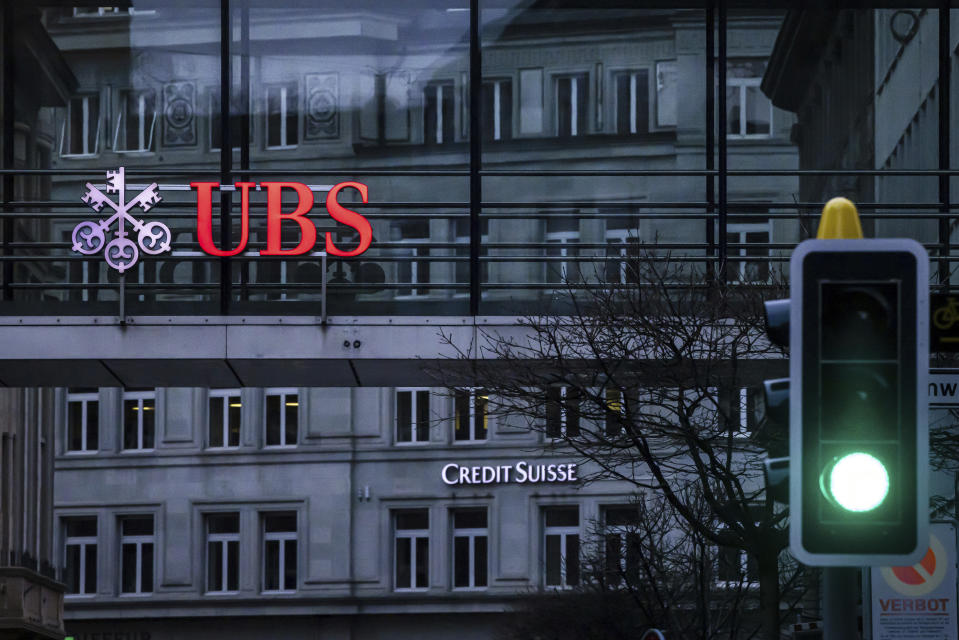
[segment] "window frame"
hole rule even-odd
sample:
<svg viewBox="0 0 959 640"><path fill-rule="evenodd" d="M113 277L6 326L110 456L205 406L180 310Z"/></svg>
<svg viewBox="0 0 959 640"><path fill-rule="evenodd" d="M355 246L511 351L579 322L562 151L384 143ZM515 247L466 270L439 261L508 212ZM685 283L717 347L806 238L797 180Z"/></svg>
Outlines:
<svg viewBox="0 0 959 640"><path fill-rule="evenodd" d="M298 511L266 511L261 513L260 521L262 545L261 549L262 555L261 578L260 591L265 594L287 594L296 593L298 589L299 573L299 543L298 536L299 522ZM268 555L266 549L268 542L279 542L278 552L279 563L276 568L277 574L277 583L282 586L277 589L266 589L268 571L267 562ZM271 532L267 530L267 519L274 516L292 516L296 522L294 531ZM285 567L286 554L288 547L287 542L293 542L294 562L296 569L293 586L288 589L286 584Z"/></svg>
<svg viewBox="0 0 959 640"><path fill-rule="evenodd" d="M553 106L552 110L553 122L553 132L554 136L561 139L574 138L579 138L590 134L590 120L589 116L590 106L590 71L588 70L570 71L551 74ZM575 83L571 82L570 97L570 133L560 132L560 82L565 80L578 80ZM583 102L585 113L582 117L584 131L579 131L579 113L578 94L581 88L586 90ZM579 87L579 80L583 80L583 87Z"/></svg>
<svg viewBox="0 0 959 640"><path fill-rule="evenodd" d="M431 564L429 556L430 550L430 510L425 507L419 508L412 507L391 511L391 521L393 532L393 592L426 592L430 588ZM399 543L400 539L410 539L410 567L409 571L411 584L416 586L399 586ZM397 521L399 516L405 513L418 512L425 512L427 519L427 529L399 529ZM426 539L426 585L422 586L416 585L418 553L416 541L421 539Z"/></svg>
<svg viewBox="0 0 959 640"><path fill-rule="evenodd" d="M552 385L546 388L546 423L544 432L546 439L556 442L569 438L578 437L582 431L582 409L576 412L575 433L569 433L571 410L565 399L569 396L568 390L575 388L568 385ZM551 427L551 405L554 401L558 406L560 422L558 432ZM559 398L550 398L552 389L559 389ZM582 407L583 399L580 395L579 407Z"/></svg>
<svg viewBox="0 0 959 640"><path fill-rule="evenodd" d="M489 586L490 566L491 556L490 552L489 517L489 510L485 507L459 507L450 509L451 553L451 585L453 591L486 591ZM466 586L456 586L456 580L457 568L455 547L457 538L468 538L468 551L469 565L467 571L470 584ZM486 584L477 586L476 569L476 538L485 538L486 550ZM456 516L457 512L483 512L486 522L486 527L456 527Z"/></svg>
<svg viewBox="0 0 959 640"><path fill-rule="evenodd" d="M65 159L80 159L98 157L100 150L100 141L102 122L102 95L98 92L87 92L78 94L68 99L64 118L61 124L60 141L58 152L59 157ZM89 98L97 97L97 109L94 135L93 139L93 150L87 150L87 137L91 123L88 116L83 119L83 128L87 130L83 137L83 145L84 151L80 153L71 153L68 148L64 153L64 146L70 147L67 143L67 136L73 117L73 107L72 102L74 98L81 98L83 106L80 108L85 108L89 117Z"/></svg>
<svg viewBox="0 0 959 640"><path fill-rule="evenodd" d="M458 141L457 136L456 116L457 110L457 84L455 78L439 78L427 82L423 87L423 143L427 146L436 146L440 147L452 144ZM430 137L427 126L427 115L428 95L430 91L434 92L434 101L437 106L435 122L436 128ZM445 96L443 89L449 89L452 120L450 124L450 139L446 140L444 134L446 123L443 117L443 100Z"/></svg>
<svg viewBox="0 0 959 640"><path fill-rule="evenodd" d="M485 443L489 440L489 393L487 389L476 387L454 388L453 432L453 444L458 445L465 445ZM463 395L467 395L469 410L467 421L467 438L457 438L460 417L459 410L459 400ZM477 410L478 398L483 398L484 411L482 412L483 424L483 437L478 437L478 415Z"/></svg>
<svg viewBox="0 0 959 640"><path fill-rule="evenodd" d="M214 451L225 451L239 449L242 432L243 404L243 398L240 388L234 389L210 389L208 393L207 412L207 434L206 449ZM213 400L222 400L222 414L221 435L223 444L218 446L211 445L213 424L210 405ZM229 436L231 431L229 409L234 408L230 402L230 398L238 398L240 411L237 439L237 445L229 444Z"/></svg>
<svg viewBox="0 0 959 640"><path fill-rule="evenodd" d="M514 119L513 91L514 81L511 76L493 76L482 79L482 88L484 92L490 90L486 87L491 86L492 94L492 111L493 121L490 128L491 133L489 137L484 134L484 142L505 142L515 138L513 128ZM503 104L502 93L502 86L505 82L510 88L510 99L509 104ZM510 113L508 130L504 132L502 120L503 111ZM486 131L485 122L482 130Z"/></svg>
<svg viewBox="0 0 959 640"><path fill-rule="evenodd" d="M746 102L748 94L748 87L760 87L763 77L727 77L727 88L737 88L739 95L739 133L727 132L727 139L740 140L749 140L772 139L774 130L774 108L771 100L766 99L769 103L769 133L746 133L748 108ZM725 118L725 114L718 114Z"/></svg>
<svg viewBox="0 0 959 640"><path fill-rule="evenodd" d="M263 86L264 104L264 149L271 151L298 149L300 143L301 120L300 97L300 89L298 80L294 79L289 81L268 83ZM280 129L279 133L280 145L270 145L270 135L271 131L270 122L271 115L270 108L270 93L274 90L280 90ZM291 144L289 140L288 119L291 117L289 113L289 90L292 86L295 90L295 108L296 130L295 141Z"/></svg>
<svg viewBox="0 0 959 640"><path fill-rule="evenodd" d="M221 151L221 147L213 145L213 139L214 133L220 127L214 127L213 120L214 116L223 118L222 105L222 99L220 95L220 87L217 85L210 85L206 89L208 114L207 123L207 150L212 153L217 153ZM240 123L237 128L239 129L242 125L242 118L245 114L241 113L233 114L233 107L231 99L230 111L227 115L228 118L236 117L240 118ZM255 118L249 117L249 142L252 144L254 138L253 133L253 125ZM239 151L241 148L238 138L231 140L231 151ZM220 103L220 107L216 109L214 107L214 99ZM252 114L252 109L248 108L248 113Z"/></svg>
<svg viewBox="0 0 959 640"><path fill-rule="evenodd" d="M203 550L204 556L203 566L204 570L203 582L204 586L204 595L234 595L239 593L240 585L240 548L241 515L239 511L224 511L220 512L208 512L203 514L204 522L205 542ZM215 543L219 545L222 565L220 579L224 587L229 587L229 542L237 542L237 564L236 568L237 582L237 589L233 590L226 588L222 590L211 590L210 585L210 544ZM211 533L210 528L211 517L234 515L237 520L237 531L226 533Z"/></svg>
<svg viewBox="0 0 959 640"><path fill-rule="evenodd" d="M610 560L608 554L610 536L616 536L618 540L618 575L617 586L623 583L624 576L628 580L631 569L629 561L630 555L630 536L640 535L635 527L639 525L640 514L638 505L632 504L606 504L601 506L604 562L603 568L606 576L607 584L610 584ZM636 513L636 522L629 524L608 524L608 513L613 510L629 510Z"/></svg>
<svg viewBox="0 0 959 640"><path fill-rule="evenodd" d="M651 95L652 84L655 74L655 69L648 66L642 66L615 69L610 72L610 83L612 114L611 122L613 134L623 136L632 136L648 134L654 130L653 121L653 100ZM627 132L619 132L619 107L617 86L619 78L624 76L629 78L630 102L627 108L630 120ZM639 130L639 84L638 76L645 73L646 77L646 130Z"/></svg>
<svg viewBox="0 0 959 640"><path fill-rule="evenodd" d="M569 536L575 535L577 539L577 553L582 547L582 522L580 504L555 504L543 506L541 512L543 536L542 540L543 548L541 557L543 566L542 579L544 588L554 590L567 590L579 585L580 579L574 584L568 584L568 576ZM548 583L548 537L552 536L560 536L560 584L553 585ZM547 525L547 512L551 510L568 510L576 509L578 525ZM576 573L579 574L581 569L578 556L576 562Z"/></svg>
<svg viewBox="0 0 959 640"><path fill-rule="evenodd" d="M300 394L298 388L286 387L264 388L263 402L264 438L264 448L273 449L290 449L298 446L300 435L299 423L300 413ZM279 430L280 444L269 444L268 398L272 396L280 396L280 422ZM297 411L296 437L293 443L287 442L286 406L290 406L288 397L292 395L295 399Z"/></svg>
<svg viewBox="0 0 959 640"><path fill-rule="evenodd" d="M113 152L124 154L145 154L154 153L154 139L159 112L159 92L153 87L145 88L126 88L117 90L116 121L112 143ZM138 146L142 138L143 145L131 149L129 141L125 140L123 149L119 145L121 128L126 128L125 119L127 115L125 99L134 94L138 100ZM151 93L153 97L153 107L149 127L146 126L147 113L144 102L144 97Z"/></svg>
<svg viewBox="0 0 959 640"><path fill-rule="evenodd" d="M121 393L122 422L123 428L121 432L121 452L150 452L156 450L157 398L157 392L153 391L135 391L129 392L125 391ZM126 444L126 405L127 401L137 401L136 411L137 415L137 446L128 448ZM153 428L153 447L144 447L145 435L143 416L147 410L154 411ZM153 400L153 406L149 408L143 408L146 400Z"/></svg>
<svg viewBox="0 0 959 640"><path fill-rule="evenodd" d="M430 401L432 394L431 388L425 387L396 387L393 394L394 398L394 443L401 446L412 446L430 443L430 430L429 419L425 427L425 438L419 438L420 433L419 406L420 399L419 394L426 393L427 407L427 416L429 416ZM411 393L410 410L411 440L400 439L400 422L399 393Z"/></svg>
<svg viewBox="0 0 959 640"><path fill-rule="evenodd" d="M764 249L766 255L754 257L771 257L770 244L772 240L772 220L762 222L731 222L727 224L727 245L739 245L738 248L731 248L729 253L743 259L731 261L731 267L739 278L739 284L748 285L754 285L769 284L772 279L772 263L767 263L767 276L765 280L760 279L754 280L746 278L750 262L748 253L749 249L748 234L755 233L765 233L765 240L759 243L755 243L757 247Z"/></svg>
<svg viewBox="0 0 959 640"><path fill-rule="evenodd" d="M99 449L99 392L72 392L68 391L66 397L67 406L66 421L66 434L64 452L69 455L89 455L98 453ZM81 402L81 422L80 426L81 444L81 449L71 449L71 439L70 403ZM89 402L97 403L97 424L95 425L96 433L95 439L96 447L91 449L88 446L90 424L89 417Z"/></svg>
<svg viewBox="0 0 959 640"><path fill-rule="evenodd" d="M98 540L100 531L99 518L95 515L85 515L80 514L62 517L60 521L63 534L63 543L62 547L64 572L66 572L69 564L68 559L68 546L79 546L79 558L80 564L77 568L77 583L82 591L69 593L70 585L67 586L68 591L64 594L66 598L85 598L94 597L98 594L99 582L99 574L98 567L99 559ZM68 531L69 521L91 520L95 523L96 534L89 536L69 536ZM89 546L93 546L94 564L94 587L92 592L87 592L85 588L87 572L87 555L86 551Z"/></svg>
<svg viewBox="0 0 959 640"><path fill-rule="evenodd" d="M119 543L119 560L117 564L119 568L118 593L122 596L148 596L153 594L155 590L157 545L156 540L156 519L154 514L122 514L118 519ZM123 547L129 544L135 545L136 555L135 583L137 587L136 591L123 591L123 582L124 562ZM144 534L128 535L123 533L123 525L125 520L132 519L145 519L150 518L153 532L148 535ZM144 591L142 583L143 563L143 547L146 543L153 546L151 557L151 583L148 591Z"/></svg>

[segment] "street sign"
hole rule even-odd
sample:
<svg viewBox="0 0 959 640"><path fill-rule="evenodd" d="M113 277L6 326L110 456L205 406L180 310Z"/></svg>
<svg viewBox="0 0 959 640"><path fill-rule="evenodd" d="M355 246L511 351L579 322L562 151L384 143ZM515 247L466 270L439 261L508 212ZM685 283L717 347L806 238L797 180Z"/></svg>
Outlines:
<svg viewBox="0 0 959 640"><path fill-rule="evenodd" d="M871 573L871 619L873 640L898 640L905 638L920 640L954 640L959 632L957 625L957 594L956 575L957 545L955 524L949 523L932 523L929 529L929 541L926 553L920 561L912 566L894 567L873 567Z"/></svg>
<svg viewBox="0 0 959 640"><path fill-rule="evenodd" d="M930 371L928 379L928 403L930 407L959 407L959 371L944 372Z"/></svg>

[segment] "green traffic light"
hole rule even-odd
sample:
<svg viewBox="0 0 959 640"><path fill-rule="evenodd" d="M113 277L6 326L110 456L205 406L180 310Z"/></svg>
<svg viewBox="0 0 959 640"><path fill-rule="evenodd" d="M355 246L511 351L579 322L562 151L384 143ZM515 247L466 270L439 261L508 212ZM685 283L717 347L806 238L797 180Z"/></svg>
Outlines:
<svg viewBox="0 0 959 640"><path fill-rule="evenodd" d="M889 488L889 475L883 463L875 457L867 453L855 452L839 458L826 472L828 476L828 496L843 509L854 512L864 512L873 510L882 504L888 494Z"/></svg>

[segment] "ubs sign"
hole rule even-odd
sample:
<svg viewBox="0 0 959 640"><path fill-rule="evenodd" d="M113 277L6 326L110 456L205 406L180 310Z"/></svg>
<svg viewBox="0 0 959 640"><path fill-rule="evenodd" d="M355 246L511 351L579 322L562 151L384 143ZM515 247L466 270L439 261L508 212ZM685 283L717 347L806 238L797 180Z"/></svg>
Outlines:
<svg viewBox="0 0 959 640"><path fill-rule="evenodd" d="M93 255L103 250L106 264L122 273L135 265L141 253L155 255L171 250L171 231L164 223L156 221L146 222L131 214L137 207L145 214L162 200L157 183L153 183L128 200L126 190L125 168L107 172L104 191L89 182L82 200L96 213L106 208L111 215L97 221L85 221L77 224L72 233L73 251L86 255ZM246 249L249 237L250 189L265 189L267 198L267 223L266 248L259 251L261 256L297 256L313 251L317 242L317 228L306 216L314 206L314 192L303 183L274 181L261 183L237 182L233 187L241 196L240 236L235 247L217 247L213 237L212 204L213 190L221 188L218 182L192 182L190 188L196 190L197 204L196 236L201 250L210 256L223 257L238 255ZM368 203L368 187L360 182L340 182L328 191L325 201L326 212L337 222L352 228L359 236L359 246L348 250L337 248L329 231L325 235L324 249L330 255L342 257L359 256L368 249L372 241L372 226L364 216L341 205L336 198L343 189L356 189L363 203ZM296 247L283 249L281 242L283 221L295 223L299 227L300 239ZM296 194L296 204L292 212L282 212L283 193ZM128 237L134 232L137 238L136 243Z"/></svg>

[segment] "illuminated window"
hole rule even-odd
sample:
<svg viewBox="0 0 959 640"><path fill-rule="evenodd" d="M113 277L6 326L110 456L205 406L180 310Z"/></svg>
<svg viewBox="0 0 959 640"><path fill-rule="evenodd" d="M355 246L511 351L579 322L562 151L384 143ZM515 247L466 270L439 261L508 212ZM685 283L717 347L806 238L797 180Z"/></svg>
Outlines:
<svg viewBox="0 0 959 640"><path fill-rule="evenodd" d="M488 429L488 408L489 402L488 391L481 389L456 389L454 393L455 415L454 439L459 442L470 441L482 441L487 439Z"/></svg>
<svg viewBox="0 0 959 640"><path fill-rule="evenodd" d="M429 514L427 509L398 511L394 513L395 562L394 569L394 580L395 590L400 591L427 590L429 584Z"/></svg>
<svg viewBox="0 0 959 640"><path fill-rule="evenodd" d="M64 518L63 525L65 534L64 539L64 580L69 594L82 595L95 595L97 588L97 519L93 517Z"/></svg>
<svg viewBox="0 0 959 640"><path fill-rule="evenodd" d="M577 506L570 507L552 507L544 509L545 533L544 549L545 583L546 587L565 588L579 585L579 557L580 539L579 510Z"/></svg>
<svg viewBox="0 0 959 640"><path fill-rule="evenodd" d="M430 391L426 389L396 389L396 443L427 442L429 439L429 426L430 416L429 409Z"/></svg>
<svg viewBox="0 0 959 640"><path fill-rule="evenodd" d="M67 452L95 452L98 448L98 392L79 393L74 392L67 395Z"/></svg>
<svg viewBox="0 0 959 640"><path fill-rule="evenodd" d="M209 514L206 519L207 531L207 574L206 589L208 593L226 593L238 591L239 555L239 515L235 513Z"/></svg>
<svg viewBox="0 0 959 640"><path fill-rule="evenodd" d="M487 511L483 509L459 509L453 511L453 588L458 589L476 589L488 587L488 532Z"/></svg>
<svg viewBox="0 0 959 640"><path fill-rule="evenodd" d="M299 404L298 393L296 389L267 389L265 394L266 428L266 446L296 446L298 438L298 412Z"/></svg>
<svg viewBox="0 0 959 640"><path fill-rule="evenodd" d="M208 447L213 448L235 448L239 446L242 409L241 396L239 390L217 390L209 392L209 436Z"/></svg>
<svg viewBox="0 0 959 640"><path fill-rule="evenodd" d="M152 516L133 516L121 518L120 523L121 536L120 540L121 552L121 593L136 594L147 594L153 592L154 574L154 522Z"/></svg>
<svg viewBox="0 0 959 640"><path fill-rule="evenodd" d="M154 391L141 391L139 392L123 392L124 431L123 444L123 450L152 450L155 445L155 421L156 407Z"/></svg>
<svg viewBox="0 0 959 640"><path fill-rule="evenodd" d="M295 512L263 513L263 554L264 558L263 575L263 590L270 592L291 592L296 590L297 584L297 516Z"/></svg>

